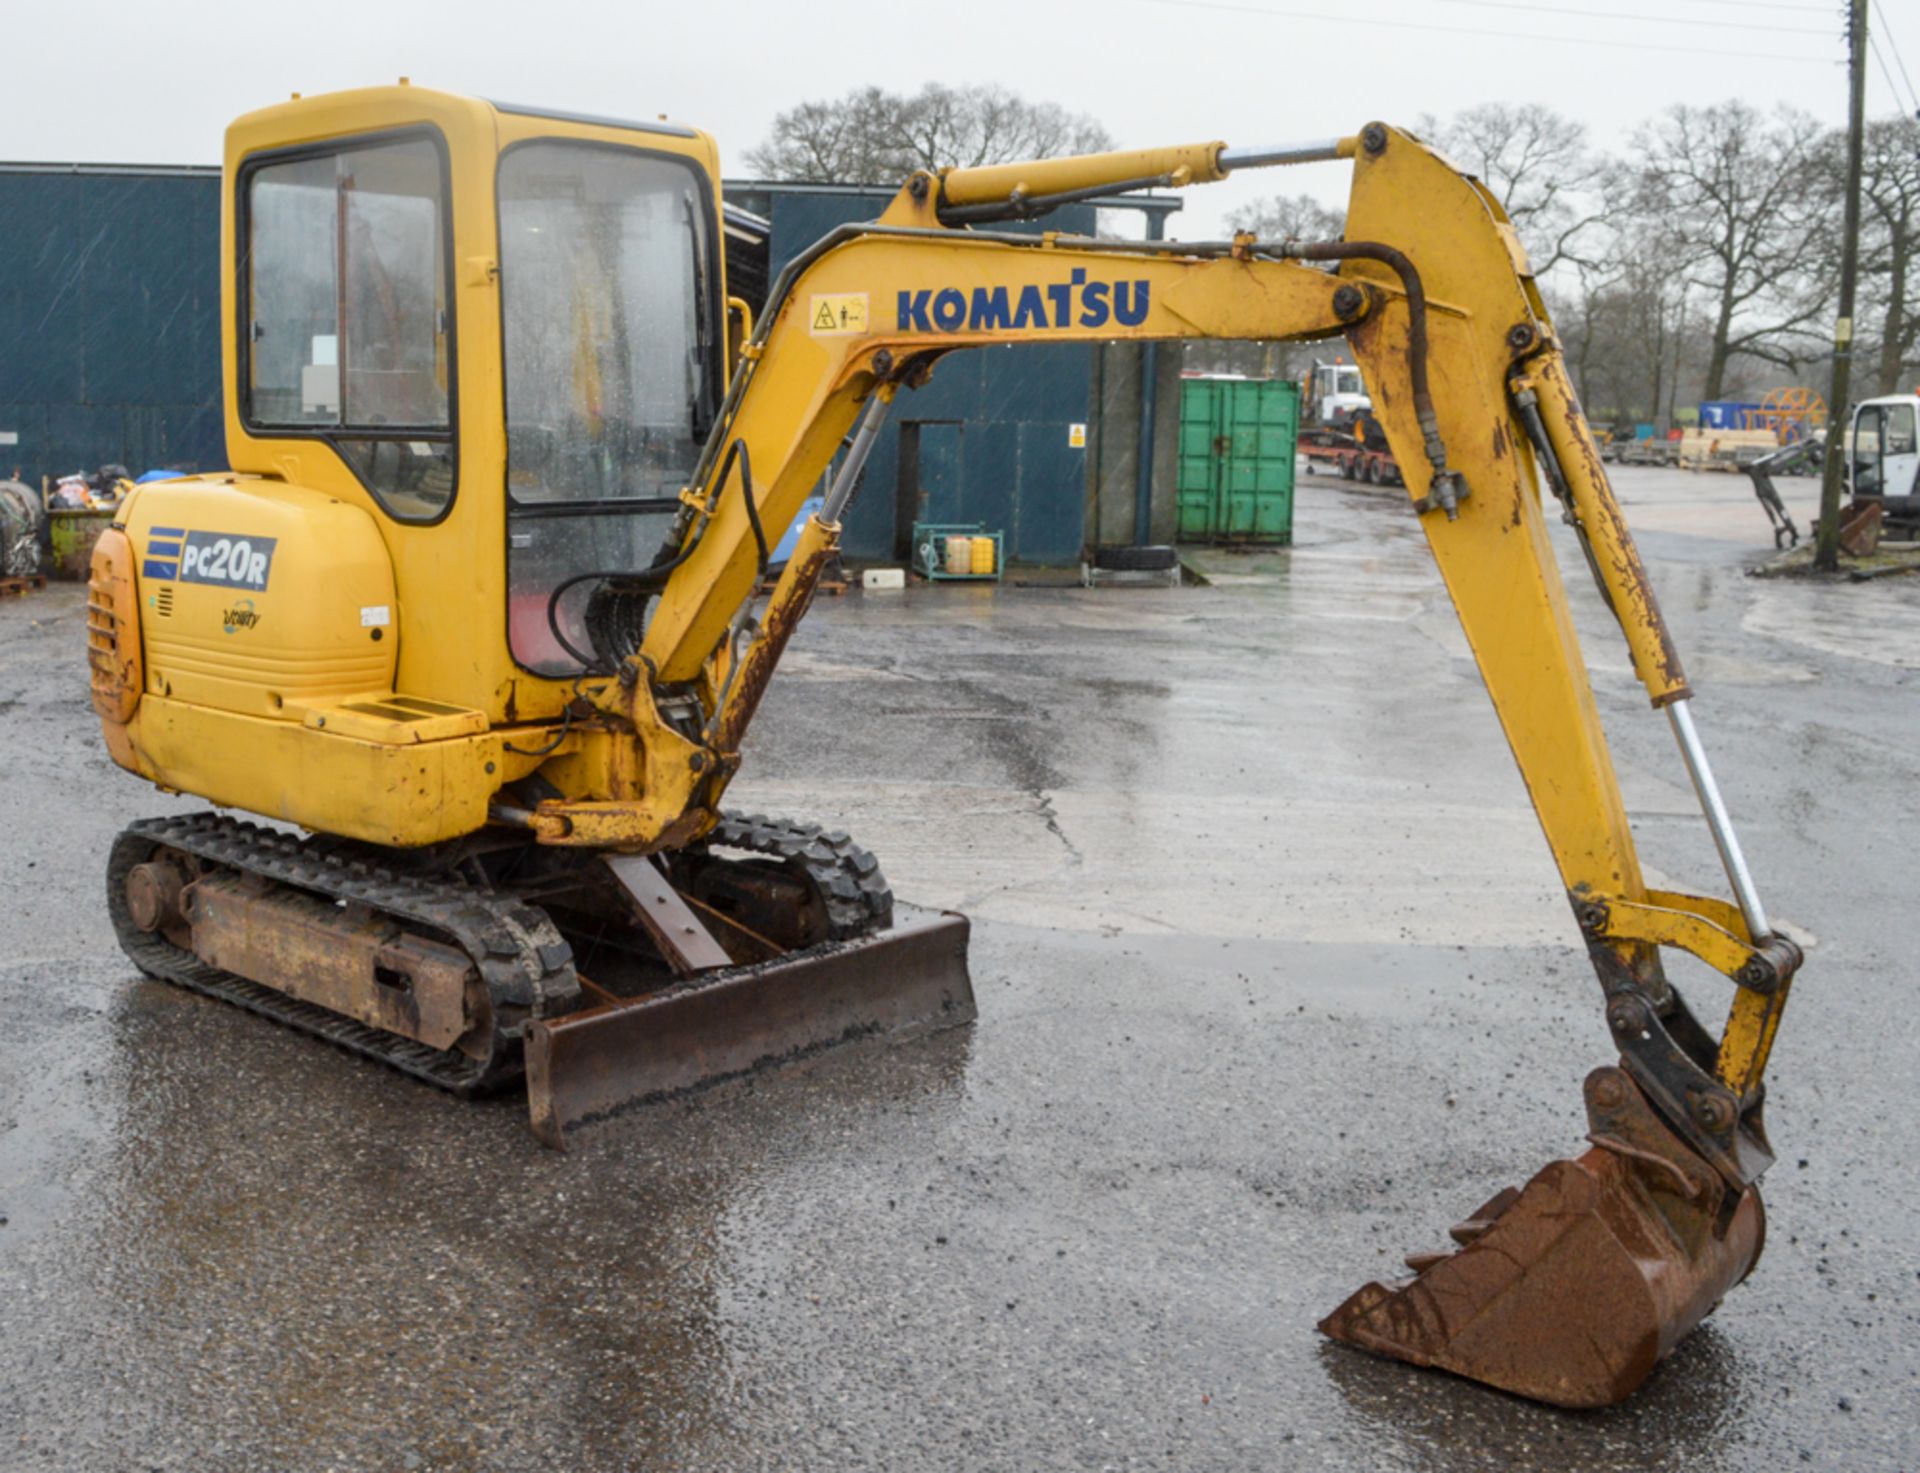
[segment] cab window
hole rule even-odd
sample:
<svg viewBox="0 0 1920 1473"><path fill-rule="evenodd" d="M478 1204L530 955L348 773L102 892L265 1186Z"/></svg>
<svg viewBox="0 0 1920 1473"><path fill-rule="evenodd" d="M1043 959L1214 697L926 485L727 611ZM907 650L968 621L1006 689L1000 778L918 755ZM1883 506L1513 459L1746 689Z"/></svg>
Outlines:
<svg viewBox="0 0 1920 1473"><path fill-rule="evenodd" d="M448 236L443 166L435 141L420 137L351 146L258 165L245 173L246 405L249 424L261 430L318 434L331 442L391 514L407 520L431 520L444 512L453 495Z"/></svg>
<svg viewBox="0 0 1920 1473"><path fill-rule="evenodd" d="M1884 454L1890 457L1916 454L1916 418L1913 405L1893 405L1884 407Z"/></svg>

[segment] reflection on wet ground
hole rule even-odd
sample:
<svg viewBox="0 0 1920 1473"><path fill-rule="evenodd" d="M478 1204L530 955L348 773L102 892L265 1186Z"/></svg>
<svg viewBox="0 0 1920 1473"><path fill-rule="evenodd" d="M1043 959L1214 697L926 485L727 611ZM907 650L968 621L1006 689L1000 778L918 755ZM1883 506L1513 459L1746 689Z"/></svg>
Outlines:
<svg viewBox="0 0 1920 1473"><path fill-rule="evenodd" d="M1519 783L1406 509L1382 495L1305 486L1297 548L1233 563L1242 583L1176 591L980 590L827 601L814 612L753 736L738 801L841 820L880 852L901 894L974 912L978 1026L894 1049L858 1047L594 1127L567 1157L537 1147L514 1100L469 1106L210 1002L136 979L114 950L97 905L99 863L116 822L172 803L105 767L77 687L81 598L70 588L0 610L0 799L24 838L0 849L0 1289L0 1467L30 1469L1703 1468L1920 1466L1912 1161L1895 1146L1920 1067L1920 1040L1889 1028L1912 970L1901 929L1920 774L1902 668L1805 627L1797 604L1741 574L1758 510L1652 480L1629 483L1655 578L1701 676L1700 716L1774 909L1820 935L1776 1057L1770 1246L1755 1275L1626 1408L1572 1417L1321 1343L1314 1320L1505 1184L1579 1145L1578 1080L1607 1053L1597 1001ZM1647 863L1679 884L1718 886L1666 737L1609 645L1603 610L1573 594ZM1886 586L1875 620L1911 624L1913 594Z"/></svg>

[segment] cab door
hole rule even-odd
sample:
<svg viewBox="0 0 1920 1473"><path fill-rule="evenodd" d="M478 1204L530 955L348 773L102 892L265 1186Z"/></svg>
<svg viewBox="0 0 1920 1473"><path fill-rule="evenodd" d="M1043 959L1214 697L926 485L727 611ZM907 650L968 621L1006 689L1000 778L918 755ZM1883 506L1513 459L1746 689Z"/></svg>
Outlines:
<svg viewBox="0 0 1920 1473"><path fill-rule="evenodd" d="M1915 412L1920 400L1871 402L1860 407L1855 416L1850 461L1853 491L1856 496L1904 498L1920 494L1920 417Z"/></svg>

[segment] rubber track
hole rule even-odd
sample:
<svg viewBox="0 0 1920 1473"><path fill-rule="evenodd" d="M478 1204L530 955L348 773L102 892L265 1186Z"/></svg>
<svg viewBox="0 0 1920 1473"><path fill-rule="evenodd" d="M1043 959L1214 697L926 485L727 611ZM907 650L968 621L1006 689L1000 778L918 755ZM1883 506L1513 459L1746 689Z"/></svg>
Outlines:
<svg viewBox="0 0 1920 1473"><path fill-rule="evenodd" d="M107 875L108 908L122 947L143 972L237 1005L463 1096L482 1095L514 1081L522 1072L520 1040L524 1019L568 1012L580 995L570 948L546 914L508 894L490 893L452 882L395 873L372 859L354 859L352 845L318 853L291 835L210 812L181 818L146 820L131 825L115 840ZM477 1058L456 1050L439 1051L223 971L133 925L125 903L125 875L163 845L226 869L252 873L301 890L363 905L444 934L472 958L492 998L493 1029L485 1053Z"/></svg>
<svg viewBox="0 0 1920 1473"><path fill-rule="evenodd" d="M874 854L855 843L845 831L827 831L820 825L756 815L746 816L724 813L704 843L774 857L803 874L822 899L829 919L829 940L848 940L891 926L894 898Z"/></svg>
<svg viewBox="0 0 1920 1473"><path fill-rule="evenodd" d="M212 813L138 821L116 838L107 873L107 906L123 951L146 974L228 1002L465 1097L487 1094L518 1080L523 1071L520 1042L524 1019L560 1015L573 1009L580 995L570 948L546 913L512 895L393 870L381 863L379 849L320 836L305 841L280 831ZM493 999L494 1029L484 1056L436 1050L210 965L134 925L126 909L125 876L161 846L178 850L228 870L253 873L296 889L358 904L443 933L473 959ZM806 877L826 906L831 941L849 939L891 926L893 898L875 857L843 832L785 819L724 814L706 843L777 858Z"/></svg>

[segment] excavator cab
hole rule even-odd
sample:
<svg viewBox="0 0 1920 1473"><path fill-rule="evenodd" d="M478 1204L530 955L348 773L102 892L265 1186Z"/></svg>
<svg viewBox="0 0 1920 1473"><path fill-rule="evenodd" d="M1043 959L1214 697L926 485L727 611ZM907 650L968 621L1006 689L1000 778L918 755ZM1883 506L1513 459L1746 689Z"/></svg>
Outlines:
<svg viewBox="0 0 1920 1473"><path fill-rule="evenodd" d="M456 494L504 510L505 652L513 669L556 679L581 674L586 594L580 574L645 566L663 544L725 390L724 283L711 145L692 130L665 124L610 124L510 108L490 110L514 136L496 151L491 129L464 117L434 119L438 97L397 89L362 106L370 115L360 130L291 148L251 145L270 117L238 123L232 212L245 263L237 281L240 467L251 468L253 447L297 436L313 445L304 467L339 485L344 470L378 525L435 528L453 514ZM464 167L490 162L493 176L481 209L453 210L455 153ZM487 358L463 403L456 343L471 334ZM437 593L438 618L455 614Z"/></svg>
<svg viewBox="0 0 1920 1473"><path fill-rule="evenodd" d="M572 1120L865 1034L951 1026L973 1017L963 918L899 909L871 853L828 826L722 811L717 800L738 759L687 719L704 682L657 694L677 723L638 735L608 646L632 647L655 595L609 593L603 582L672 559L677 521L726 391L728 365L716 149L693 128L546 113L402 86L291 102L242 118L229 130L225 179L227 435L232 472L151 484L130 499L96 556L90 636L95 698L114 759L155 782L308 830L305 840L214 814L129 828L110 859L109 903L128 951L145 971L244 1005L464 1094L527 1081L535 1130L556 1146ZM636 830L671 806L670 832Z"/></svg>
<svg viewBox="0 0 1920 1473"><path fill-rule="evenodd" d="M1855 500L1843 522L1842 537L1845 546L1856 515L1864 514L1888 533L1920 537L1920 395L1896 395L1867 400L1856 407L1847 440L1849 481Z"/></svg>
<svg viewBox="0 0 1920 1473"><path fill-rule="evenodd" d="M1354 135L1266 149L1212 143L912 174L877 220L840 227L786 264L753 331L730 344L715 146L696 130L515 107L404 86L296 100L243 117L228 131L224 188L227 473L146 484L129 495L94 556L87 618L93 698L113 760L162 787L275 821L270 827L214 812L131 824L107 857L107 906L137 966L466 1095L525 1081L535 1132L555 1146L583 1119L849 1040L971 1021L966 919L897 905L873 855L838 829L726 809L746 729L838 543L841 517L889 408L959 350L996 344L1211 339L1346 341L1526 783L1595 971L1618 1060L1587 1079L1588 1151L1494 1197L1454 1231L1458 1251L1410 1259L1411 1280L1363 1288L1322 1324L1337 1339L1569 1406L1624 1398L1751 1266L1761 1245L1764 1071L1800 953L1768 924L1689 712L1693 693L1604 471L1523 248L1494 197L1411 135L1373 122ZM1651 889L1642 874L1551 542L1544 497L1572 528L1650 702L1671 724L1735 899ZM1344 240L1118 242L996 228L1119 189L1208 183L1238 170L1338 159L1354 170ZM1666 978L1663 948L1695 955L1732 983L1735 1002L1716 1035ZM777 579L768 553L799 526Z"/></svg>

